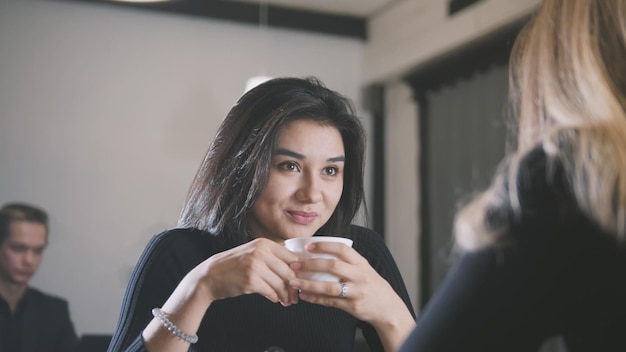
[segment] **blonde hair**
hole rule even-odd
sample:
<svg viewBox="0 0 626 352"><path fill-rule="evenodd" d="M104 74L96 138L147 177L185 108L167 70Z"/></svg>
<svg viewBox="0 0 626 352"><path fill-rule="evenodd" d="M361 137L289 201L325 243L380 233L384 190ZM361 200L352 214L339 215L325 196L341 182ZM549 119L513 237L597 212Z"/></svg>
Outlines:
<svg viewBox="0 0 626 352"><path fill-rule="evenodd" d="M511 55L510 68L510 108L517 125L517 150L506 160L506 167L497 174L491 187L479 195L458 213L455 223L455 237L457 246L463 250L475 249L496 242L507 229L507 224L494 224L487 220L489 210L504 207L519 215L520 208L517 196L516 179L520 161L529 150L538 145L542 146L550 162L560 161L579 208L605 230L616 235L619 240L624 241L626 230L626 0L545 0L536 13L517 38Z"/></svg>

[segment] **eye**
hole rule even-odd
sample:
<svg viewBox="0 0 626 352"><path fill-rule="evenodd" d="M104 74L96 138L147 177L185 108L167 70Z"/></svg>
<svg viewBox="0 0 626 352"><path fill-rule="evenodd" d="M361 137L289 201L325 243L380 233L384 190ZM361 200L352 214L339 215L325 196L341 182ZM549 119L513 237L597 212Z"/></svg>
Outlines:
<svg viewBox="0 0 626 352"><path fill-rule="evenodd" d="M20 245L12 245L9 247L13 252L18 253L23 253L27 251L27 247Z"/></svg>
<svg viewBox="0 0 626 352"><path fill-rule="evenodd" d="M300 170L300 168L298 164L294 162L290 161L289 161L278 164L278 168L281 170L292 172L299 172Z"/></svg>
<svg viewBox="0 0 626 352"><path fill-rule="evenodd" d="M323 175L333 176L337 176L339 173L339 169L336 167L326 167L323 172L325 174Z"/></svg>

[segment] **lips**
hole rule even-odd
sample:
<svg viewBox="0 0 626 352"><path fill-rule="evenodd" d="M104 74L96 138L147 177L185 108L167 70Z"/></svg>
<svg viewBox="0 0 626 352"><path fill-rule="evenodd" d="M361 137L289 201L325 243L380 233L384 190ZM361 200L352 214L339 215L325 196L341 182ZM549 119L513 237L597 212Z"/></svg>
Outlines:
<svg viewBox="0 0 626 352"><path fill-rule="evenodd" d="M318 214L314 212L294 211L290 211L288 212L291 217L296 223L304 225L308 225L312 223L317 218Z"/></svg>
<svg viewBox="0 0 626 352"><path fill-rule="evenodd" d="M34 274L34 272L17 272L14 274L16 279L21 280L29 280Z"/></svg>

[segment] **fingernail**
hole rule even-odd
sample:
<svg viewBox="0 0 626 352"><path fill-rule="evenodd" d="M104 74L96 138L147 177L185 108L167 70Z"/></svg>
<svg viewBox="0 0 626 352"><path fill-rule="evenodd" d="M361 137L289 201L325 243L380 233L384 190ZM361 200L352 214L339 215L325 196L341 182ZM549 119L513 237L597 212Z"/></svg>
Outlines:
<svg viewBox="0 0 626 352"><path fill-rule="evenodd" d="M313 243L309 243L306 248L308 252L309 251L312 251L316 249L317 248L317 244Z"/></svg>
<svg viewBox="0 0 626 352"><path fill-rule="evenodd" d="M281 301L277 298L273 298L268 296L263 296L267 299L274 303L277 303Z"/></svg>
<svg viewBox="0 0 626 352"><path fill-rule="evenodd" d="M301 287L301 282L298 280L293 279L289 281L289 285L293 288L298 289Z"/></svg>
<svg viewBox="0 0 626 352"><path fill-rule="evenodd" d="M290 266L292 270L300 270L301 266L301 263L297 262L293 262L295 263L291 263Z"/></svg>

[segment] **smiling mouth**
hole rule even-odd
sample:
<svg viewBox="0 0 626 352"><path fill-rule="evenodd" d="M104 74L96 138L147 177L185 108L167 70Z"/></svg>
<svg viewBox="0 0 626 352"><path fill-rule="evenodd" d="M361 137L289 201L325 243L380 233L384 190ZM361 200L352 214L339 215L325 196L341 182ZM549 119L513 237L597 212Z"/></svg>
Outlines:
<svg viewBox="0 0 626 352"><path fill-rule="evenodd" d="M318 217L317 213L313 212L312 212L290 211L289 214L294 221L299 224L306 225L310 224Z"/></svg>

